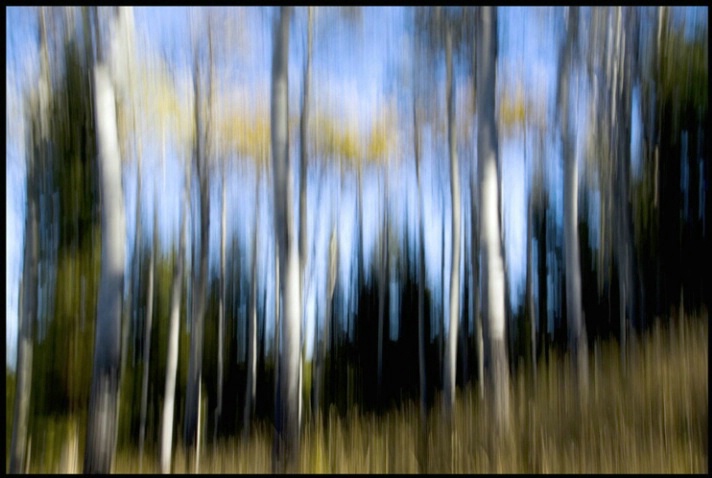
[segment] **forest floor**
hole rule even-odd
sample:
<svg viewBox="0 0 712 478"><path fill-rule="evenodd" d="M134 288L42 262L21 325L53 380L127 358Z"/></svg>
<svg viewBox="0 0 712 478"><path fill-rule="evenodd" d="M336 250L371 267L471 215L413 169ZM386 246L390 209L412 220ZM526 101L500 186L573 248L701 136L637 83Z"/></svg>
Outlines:
<svg viewBox="0 0 712 478"><path fill-rule="evenodd" d="M535 380L530 368L524 367L512 377L510 386L511 424L508 432L498 435L486 400L481 399L477 383L457 393L453 427L445 426L438 403L430 412L426 433L422 431L417 404L410 402L380 417L355 411L344 418L331 412L325 422L304 424L297 473L437 473L706 473L708 468L708 319L705 313L701 318L672 320L668 325L657 325L641 337L630 339L624 366L616 341L604 342L589 348L589 380L581 391L567 356L551 354L548 361L540 361ZM257 425L249 441L231 439L201 450L198 471L202 473L271 473L272 432L268 424ZM73 453L63 451L51 470L31 463L31 472L72 472L82 465L78 448L74 441ZM118 450L114 468L116 473L139 473L138 451L134 448ZM156 448L147 448L141 472L158 473ZM185 453L179 445L174 456L173 472L187 472Z"/></svg>

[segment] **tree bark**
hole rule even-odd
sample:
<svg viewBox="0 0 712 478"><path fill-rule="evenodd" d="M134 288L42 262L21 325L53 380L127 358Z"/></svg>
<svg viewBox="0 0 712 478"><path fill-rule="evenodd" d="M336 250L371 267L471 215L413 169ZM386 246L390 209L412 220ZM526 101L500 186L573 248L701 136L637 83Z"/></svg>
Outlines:
<svg viewBox="0 0 712 478"><path fill-rule="evenodd" d="M185 168L183 195L183 203L180 229L179 246L174 269L171 293L171 310L170 315L168 349L162 420L160 465L162 473L171 473L171 460L173 433L175 393L178 359L181 295L185 252L187 237L187 216L189 212L190 183L189 166L187 162Z"/></svg>
<svg viewBox="0 0 712 478"><path fill-rule="evenodd" d="M13 426L11 439L9 473L18 474L26 471L27 447L32 384L33 340L33 325L38 316L39 303L38 282L38 273L40 257L40 239L39 235L40 221L39 199L40 193L39 162L48 154L44 138L46 131L46 123L42 118L46 114L49 98L49 72L45 12L43 7L39 13L40 55L40 77L38 111L40 120L32 125L33 151L27 156L26 177L26 203L23 272L20 284L18 323L18 339L16 363L16 384L13 415Z"/></svg>
<svg viewBox="0 0 712 478"><path fill-rule="evenodd" d="M249 435L251 423L251 416L255 401L256 387L256 364L257 332L257 261L259 242L258 224L259 216L259 204L258 202L255 218L253 237L251 276L250 304L248 314L248 332L247 340L248 344L247 357L247 381L245 391L245 398L243 414L243 438L247 439ZM258 189L260 181L259 172L255 189L255 197L257 202Z"/></svg>
<svg viewBox="0 0 712 478"><path fill-rule="evenodd" d="M200 253L197 288L193 302L193 311L186 401L184 429L184 444L188 449L199 446L197 442L199 406L199 396L202 379L202 366L204 339L204 319L207 282L209 243L210 215L208 173L208 167L203 134L208 137L207 132L201 131L200 109L201 99L198 77L199 73L197 55L194 60L193 82L194 92L194 108L196 141L193 156L199 184L200 226L199 248Z"/></svg>
<svg viewBox="0 0 712 478"><path fill-rule="evenodd" d="M450 295L450 321L444 361L444 373L445 413L447 417L451 417L455 400L457 345L459 318L460 293L459 289L460 275L460 229L461 225L459 176L455 132L455 101L453 87L452 44L452 33L448 27L446 34L447 91L446 93L448 105L448 136L451 176L452 208L452 249Z"/></svg>
<svg viewBox="0 0 712 478"><path fill-rule="evenodd" d="M336 237L336 226L334 225L331 232L329 250L329 263L327 290L326 298L323 337L321 346L318 350L316 372L314 377L316 381L316 385L313 398L314 402L314 412L318 412L322 392L326 360L326 356L330 335L330 327L333 303L333 297L336 281L338 266L338 243Z"/></svg>
<svg viewBox="0 0 712 478"><path fill-rule="evenodd" d="M480 251L481 245L479 223L479 208L477 202L477 196L478 192L477 183L477 173L476 168L472 168L470 179L471 183L470 193L471 215L471 250L472 272L473 288L472 292L473 310L473 319L475 330L475 339L477 347L477 363L479 390L480 398L484 398L484 342L482 320L480 292L483 288L480 279Z"/></svg>
<svg viewBox="0 0 712 478"><path fill-rule="evenodd" d="M389 254L388 250L389 246L388 241L388 206L384 203L383 219L382 223L383 233L380 249L379 280L378 324L377 363L377 401L380 407L382 387L382 370L383 344L385 307L386 271Z"/></svg>
<svg viewBox="0 0 712 478"><path fill-rule="evenodd" d="M302 106L300 122L300 230L299 242L300 256L300 273L302 288L303 290L304 275L307 253L307 180L308 150L307 140L309 113L309 91L311 71L312 38L313 20L313 7L308 7L308 25L307 29L308 43L304 72Z"/></svg>
<svg viewBox="0 0 712 478"><path fill-rule="evenodd" d="M222 412L223 394L224 356L224 343L226 282L225 278L226 270L225 258L226 238L226 213L225 160L222 161L222 166L221 215L220 263L219 286L218 325L218 371L217 400L213 441L217 439L218 430Z"/></svg>
<svg viewBox="0 0 712 478"><path fill-rule="evenodd" d="M616 172L614 183L614 192L618 207L614 208L616 231L615 241L619 266L620 310L621 356L625 364L627 335L633 324L636 311L636 301L634 271L635 253L633 245L633 227L632 223L629 187L630 175L630 155L631 79L630 66L631 56L629 52L631 39L626 36L626 24L630 21L627 14L619 6L616 10L616 38L615 49L616 67L614 71L612 94L614 98L613 105L614 110L613 123L615 142Z"/></svg>
<svg viewBox="0 0 712 478"><path fill-rule="evenodd" d="M281 434L283 449L281 455L282 465L287 466L291 465L298 455L299 445L299 381L301 312L298 243L296 239L292 203L293 177L289 161L288 146L288 65L289 23L290 11L288 7L281 7L279 21L275 26L275 36L272 69L271 116L272 155L274 168L275 228L279 244L281 282L283 286L284 316L282 323L282 348L280 382L282 408L283 412Z"/></svg>
<svg viewBox="0 0 712 478"><path fill-rule="evenodd" d="M279 441L281 436L282 422L281 398L280 389L280 370L281 354L280 350L281 344L281 325L280 327L282 313L281 308L282 285L280 279L280 258L278 241L275 241L275 255L274 259L275 267L275 320L273 346L274 382L274 424L276 431L274 438L274 453L279 453ZM277 456L273 461L274 472L278 463Z"/></svg>
<svg viewBox="0 0 712 478"><path fill-rule="evenodd" d="M424 312L425 300L424 288L425 286L425 256L424 209L423 200L420 150L419 119L417 107L414 96L413 112L414 118L414 150L418 188L418 201L420 226L419 231L420 238L419 243L418 290L418 336L419 358L420 402L420 414L421 424L425 427L427 424L427 395L425 341L425 316Z"/></svg>
<svg viewBox="0 0 712 478"><path fill-rule="evenodd" d="M560 129L562 137L564 160L564 222L565 238L564 243L566 267L566 301L570 347L572 351L581 385L587 382L587 354L586 339L581 300L581 279L578 230L578 178L573 131L569 121L569 81L573 60L573 50L576 46L579 13L577 7L570 7L566 38L562 46L562 58L560 66L557 96L558 100Z"/></svg>
<svg viewBox="0 0 712 478"><path fill-rule="evenodd" d="M544 353L546 346L546 339L548 331L547 265L547 229L548 199L544 191L541 182L537 188L535 179L535 194L534 199L536 203L535 208L536 210L535 217L537 244L537 276L538 298L538 310L537 317L539 329L537 336L537 341L539 354Z"/></svg>
<svg viewBox="0 0 712 478"><path fill-rule="evenodd" d="M300 291L304 290L307 255L307 189L308 150L307 139L309 112L309 88L311 68L313 17L313 7L308 7L308 21L307 32L308 42L306 60L304 71L302 107L300 122L300 205L300 217L299 256L300 268L299 272L300 284ZM300 358L299 373L299 420L301 423L302 399L302 381L305 350L304 343L304 329L301 336L300 347L303 353ZM302 314L306 314L305 305L305 295L302 291L300 309Z"/></svg>
<svg viewBox="0 0 712 478"><path fill-rule="evenodd" d="M478 59L476 97L479 121L478 142L478 160L480 177L481 231L484 250L485 269L487 273L487 315L492 367L491 374L495 415L499 430L505 434L510 425L509 376L506 348L505 293L505 274L501 250L501 240L499 214L499 188L497 168L498 150L494 111L495 101L495 77L497 29L497 14L494 8L482 7L479 18L478 31Z"/></svg>
<svg viewBox="0 0 712 478"><path fill-rule="evenodd" d="M99 150L99 166L101 202L102 251L100 285L98 301L93 373L87 424L87 434L84 464L84 473L110 473L115 451L118 415L118 391L121 318L126 232L121 181L121 161L118 145L114 88L106 65L100 64L94 67L94 85L97 139Z"/></svg>
<svg viewBox="0 0 712 478"><path fill-rule="evenodd" d="M142 471L144 446L145 440L146 422L149 380L151 333L153 314L153 305L155 265L155 261L154 257L158 246L157 237L157 227L156 204L154 201L153 220L153 231L152 246L150 254L147 298L144 339L143 356L144 361L142 387L139 444L139 471Z"/></svg>
<svg viewBox="0 0 712 478"><path fill-rule="evenodd" d="M532 370L533 384L536 384L537 363L536 356L536 315L533 291L533 276L534 274L532 262L533 246L532 244L533 240L532 236L533 228L533 192L530 192L527 202L527 222L526 245L526 271L525 284L526 316L530 326L529 337L530 341L529 345L530 359Z"/></svg>
<svg viewBox="0 0 712 478"><path fill-rule="evenodd" d="M445 294L445 219L443 216L443 223L441 231L441 302L440 313L438 319L438 344L438 368L440 379L440 386L444 386L445 382L444 371L444 341L444 324L446 319L445 314L445 303L446 301Z"/></svg>
<svg viewBox="0 0 712 478"><path fill-rule="evenodd" d="M32 335L33 323L37 319L38 299L37 274L39 257L38 212L37 196L38 190L36 173L38 160L36 147L34 153L28 156L26 187L27 203L25 222L25 235L23 277L20 287L20 299L21 309L18 315L19 321L18 327L19 331L16 365L16 385L14 401L14 416L11 443L10 464L9 471L13 474L23 473L25 469L29 414L31 395L33 348L33 339Z"/></svg>

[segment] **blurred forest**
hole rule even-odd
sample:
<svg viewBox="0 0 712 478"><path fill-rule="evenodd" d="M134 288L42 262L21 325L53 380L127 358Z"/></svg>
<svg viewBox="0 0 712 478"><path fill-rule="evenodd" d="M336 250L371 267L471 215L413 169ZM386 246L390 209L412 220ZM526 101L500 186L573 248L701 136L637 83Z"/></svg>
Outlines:
<svg viewBox="0 0 712 478"><path fill-rule="evenodd" d="M648 338L698 362L707 357L707 345L691 335L706 333L712 294L712 262L709 143L707 10L664 7L529 8L518 11L525 21L552 35L550 84L537 91L523 69L514 72L502 65L507 8L395 8L409 49L388 49L385 85L375 107L354 112L328 98L324 68L345 69L344 62L373 62L357 47L349 60L323 53L337 30L346 44L365 42L378 9L305 7L177 9L186 18L188 51L149 50L135 25L140 7L29 7L23 11L34 18L35 76L18 98L23 114L7 109L7 122L22 122L24 176L18 184L24 203L21 230L7 232L23 237L18 307L16 360L6 363L6 472L202 471L250 471L214 466L215 451L239 442L238 456L250 456L252 443L266 455L264 471L397 471L469 471L577 470L575 465L522 460L513 470L480 464L488 445L446 445L472 448L473 462L438 462L427 434L488 415L493 436L524 432L521 407L542 405L532 416L543 417L557 398L542 383L554 374L581 403L598 400L597 373L620 366L622 377L603 382L650 390L650 396L625 392L644 410L659 376L639 373L653 367L669 387L675 372ZM417 460L364 470L351 454L373 419L409 435ZM691 386L705 413L686 415L687 440L707 440L707 391L691 384L707 364L668 359L686 369L679 397ZM342 446L350 460L323 468L302 456L314 447ZM234 58L260 57L263 75L251 81L237 73ZM524 233L522 259L507 256L511 213ZM524 184L513 185L503 158L509 144L519 144L514 169L521 168ZM523 186L523 208L505 211L503 201ZM514 262L521 262L523 291L511 291ZM346 419L351 438L323 438ZM698 472L707 467L706 444L703 464L684 462L681 468ZM576 378L561 379L553 364ZM611 470L587 464L578 470Z"/></svg>

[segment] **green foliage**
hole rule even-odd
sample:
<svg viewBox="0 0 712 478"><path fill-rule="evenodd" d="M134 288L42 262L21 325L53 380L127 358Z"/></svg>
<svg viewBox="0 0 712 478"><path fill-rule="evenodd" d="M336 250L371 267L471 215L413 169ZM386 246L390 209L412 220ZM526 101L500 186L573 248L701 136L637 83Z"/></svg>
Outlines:
<svg viewBox="0 0 712 478"><path fill-rule="evenodd" d="M708 35L706 23L696 31L692 41L686 40L683 28L672 28L669 22L669 16L666 15L663 28L662 49L659 60L660 64L657 81L661 88L662 103L674 103L680 105L694 105L692 110L699 115L703 115L708 106ZM677 125L677 119L673 117L673 122Z"/></svg>
<svg viewBox="0 0 712 478"><path fill-rule="evenodd" d="M637 252L643 273L646 308L661 314L680 303L680 289L684 289L686 307L697 307L705 294L706 271L700 258L704 257L705 241L702 225L702 209L697 197L705 199L699 188L707 180L702 176L708 173L700 167L707 155L708 119L708 34L706 22L697 28L690 37L681 26L673 21L673 12L666 8L660 18L659 36L653 35L658 46L648 58L647 75L643 77L641 104L645 113L642 174L638 184L632 187L633 218L635 222Z"/></svg>
<svg viewBox="0 0 712 478"><path fill-rule="evenodd" d="M53 162L60 202L60 249L71 246L84 246L92 240L93 226L99 224L98 192L98 182L96 157L97 153L91 95L90 72L81 60L82 54L77 43L73 38L65 46L65 56L64 75L52 96L49 121L51 142L53 151Z"/></svg>
<svg viewBox="0 0 712 478"><path fill-rule="evenodd" d="M85 409L87 405L92 373L94 328L101 252L93 118L90 95L89 73L83 61L78 42L71 38L65 45L64 64L50 96L48 110L43 112L36 108L31 109L31 122L36 125L44 121L49 125L48 138L42 138L35 133L33 141L43 141L45 155L38 158L49 163L40 172L47 187L40 198L43 238L40 242L40 271L44 271L40 278L45 314L40 314L38 339L35 348L33 378L33 415L73 412ZM58 243L54 245L46 237L58 221ZM57 260L53 271L41 266L54 256ZM59 216L51 213L57 199ZM53 293L48 293L47 287L54 284Z"/></svg>

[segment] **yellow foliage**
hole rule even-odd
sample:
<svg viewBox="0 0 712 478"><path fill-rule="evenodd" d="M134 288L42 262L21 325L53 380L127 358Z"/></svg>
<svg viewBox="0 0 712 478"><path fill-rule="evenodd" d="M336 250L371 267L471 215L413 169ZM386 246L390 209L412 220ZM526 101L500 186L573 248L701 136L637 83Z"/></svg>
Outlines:
<svg viewBox="0 0 712 478"><path fill-rule="evenodd" d="M376 119L370 132L367 150L367 158L369 162L385 164L389 159L389 155L397 146L397 131L398 123L397 114L393 102L389 102Z"/></svg>
<svg viewBox="0 0 712 478"><path fill-rule="evenodd" d="M310 123L310 133L316 146L318 156L325 158L337 158L344 161L349 167L360 168L367 162L382 164L389 160L389 155L395 148L397 144L397 119L393 104L388 104L374 119L368 134L364 135L354 122L341 122L327 113L318 111Z"/></svg>
<svg viewBox="0 0 712 478"><path fill-rule="evenodd" d="M265 111L260 111L248 116L244 110L232 110L230 114L222 120L218 128L219 136L223 144L228 150L241 156L249 158L262 166L266 165L269 158L271 137L269 119Z"/></svg>
<svg viewBox="0 0 712 478"><path fill-rule="evenodd" d="M526 101L524 97L523 89L520 85L516 90L513 97L507 93L503 94L500 104L499 119L501 124L506 131L511 131L516 128L525 124L526 116Z"/></svg>
<svg viewBox="0 0 712 478"><path fill-rule="evenodd" d="M361 145L358 138L359 136L357 128L353 125L345 127L341 126L334 118L324 113L319 112L315 116L310 126L310 132L315 138L318 154L328 157L334 157L343 159L352 165L356 165L363 156Z"/></svg>

